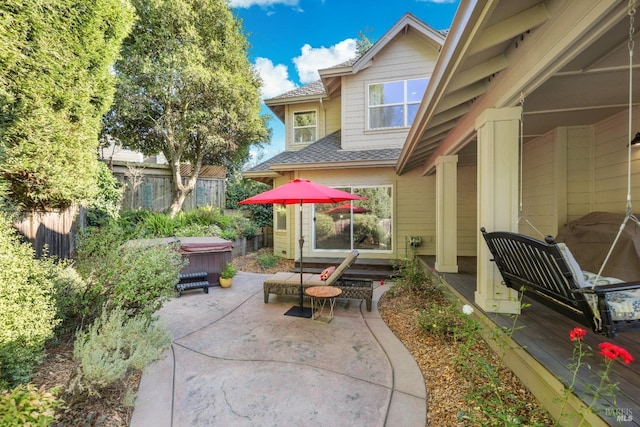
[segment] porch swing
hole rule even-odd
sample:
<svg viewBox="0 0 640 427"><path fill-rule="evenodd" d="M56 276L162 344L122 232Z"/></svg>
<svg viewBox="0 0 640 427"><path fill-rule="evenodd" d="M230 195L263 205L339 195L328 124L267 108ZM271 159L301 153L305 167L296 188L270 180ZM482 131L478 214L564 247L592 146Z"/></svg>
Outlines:
<svg viewBox="0 0 640 427"><path fill-rule="evenodd" d="M631 142L628 146L627 185L627 199L624 219L599 270L596 274L583 271L565 244L556 242L551 236L546 236L543 241L513 232L487 232L483 226L481 231L494 261L506 286L525 294L555 310L591 328L596 332L613 338L618 332L640 329L640 281L626 283L621 280L602 277L602 273L620 236L630 220L640 226L640 222L633 213L631 201ZM634 15L636 11L634 0L630 0L628 10L630 20L629 43L629 94L628 141L632 141L632 88ZM520 199L520 215L518 222L522 220L522 199ZM526 222L542 235L530 222ZM520 169L522 172L522 153Z"/></svg>

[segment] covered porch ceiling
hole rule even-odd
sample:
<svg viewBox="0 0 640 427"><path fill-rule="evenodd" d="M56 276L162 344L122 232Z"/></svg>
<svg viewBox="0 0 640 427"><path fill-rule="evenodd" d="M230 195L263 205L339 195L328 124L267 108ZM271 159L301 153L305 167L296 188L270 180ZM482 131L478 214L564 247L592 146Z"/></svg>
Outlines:
<svg viewBox="0 0 640 427"><path fill-rule="evenodd" d="M481 112L489 108L523 107L524 139L531 139L561 126L592 124L629 108L630 58L629 52L630 24L627 1L613 0L500 0L470 1L462 0L414 123L409 133L396 167L399 176L418 167L423 175L434 173L437 156L458 154L460 164L475 162L475 120ZM633 104L640 100L640 60L634 59L639 65L633 65ZM632 38L637 39L640 16L636 16ZM640 57L640 46L634 46L636 57ZM640 131L640 123L632 131Z"/></svg>

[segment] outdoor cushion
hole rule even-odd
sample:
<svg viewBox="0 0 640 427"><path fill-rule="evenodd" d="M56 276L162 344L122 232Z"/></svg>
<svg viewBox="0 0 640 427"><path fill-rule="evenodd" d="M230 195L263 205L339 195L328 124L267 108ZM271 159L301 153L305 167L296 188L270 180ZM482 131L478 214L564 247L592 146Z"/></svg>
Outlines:
<svg viewBox="0 0 640 427"><path fill-rule="evenodd" d="M610 309L613 320L636 320L640 319L640 289L635 289L636 290L610 292L606 294L605 298Z"/></svg>
<svg viewBox="0 0 640 427"><path fill-rule="evenodd" d="M557 243L558 248L563 256L576 282L580 288L583 288L591 285L586 282L582 270L569 249L566 244L562 243Z"/></svg>
<svg viewBox="0 0 640 427"><path fill-rule="evenodd" d="M335 271L336 267L334 266L330 266L323 270L320 275L320 280L326 281L333 272Z"/></svg>
<svg viewBox="0 0 640 427"><path fill-rule="evenodd" d="M605 300L610 308L612 319L616 321L623 320L636 320L640 319L640 289L635 290L608 292L605 296ZM597 277L597 274L587 271L581 270L580 267L567 246L563 243L558 243L558 247L566 261L577 283L581 288L590 287L596 285L602 285L624 283L621 279L610 277Z"/></svg>
<svg viewBox="0 0 640 427"><path fill-rule="evenodd" d="M617 321L622 320L635 320L640 319L640 288L634 290L609 292L605 295L605 299L611 311L612 319ZM603 285L625 283L621 279L609 277L600 277L597 281L597 285ZM587 283L587 286L591 286L596 280L597 274L587 271L583 271L584 278Z"/></svg>

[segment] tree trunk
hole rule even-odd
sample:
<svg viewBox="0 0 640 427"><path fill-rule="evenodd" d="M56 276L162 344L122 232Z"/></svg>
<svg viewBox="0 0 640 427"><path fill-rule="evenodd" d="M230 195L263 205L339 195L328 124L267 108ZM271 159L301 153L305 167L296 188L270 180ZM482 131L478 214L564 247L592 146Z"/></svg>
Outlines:
<svg viewBox="0 0 640 427"><path fill-rule="evenodd" d="M190 190L184 189L175 191L175 186L174 189L174 196L171 204L169 208L169 212L168 213L171 218L174 218L177 213L181 211L185 200L187 196L190 192Z"/></svg>
<svg viewBox="0 0 640 427"><path fill-rule="evenodd" d="M202 161L200 158L193 167L191 176L189 176L186 183L182 183L182 176L180 170L180 162L171 162L170 164L172 171L173 199L168 213L171 218L175 217L176 214L182 210L186 198L195 188L197 182L197 178L200 172L202 165Z"/></svg>

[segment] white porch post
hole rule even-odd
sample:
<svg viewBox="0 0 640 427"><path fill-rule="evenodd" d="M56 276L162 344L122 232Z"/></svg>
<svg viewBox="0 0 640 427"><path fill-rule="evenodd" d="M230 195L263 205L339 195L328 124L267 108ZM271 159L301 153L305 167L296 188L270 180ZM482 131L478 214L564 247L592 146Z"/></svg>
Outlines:
<svg viewBox="0 0 640 427"><path fill-rule="evenodd" d="M435 269L440 272L458 273L457 256L457 168L458 155L452 156L439 156L436 162L436 252Z"/></svg>
<svg viewBox="0 0 640 427"><path fill-rule="evenodd" d="M477 206L478 233L481 226L490 231L517 231L519 183L519 122L521 115L521 107L486 110L476 119L478 176L477 188L478 199ZM490 254L483 238L479 235L477 241L477 289L475 293L475 301L484 311L517 314L520 310L520 305L515 291L503 285L501 275L490 259Z"/></svg>

